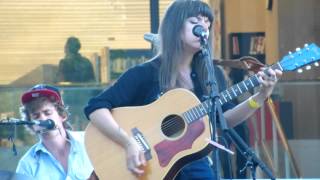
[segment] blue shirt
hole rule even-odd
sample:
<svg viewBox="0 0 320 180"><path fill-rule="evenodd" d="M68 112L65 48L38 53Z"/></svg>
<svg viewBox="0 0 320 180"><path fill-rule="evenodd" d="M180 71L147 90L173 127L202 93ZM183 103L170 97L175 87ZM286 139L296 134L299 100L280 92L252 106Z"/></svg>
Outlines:
<svg viewBox="0 0 320 180"><path fill-rule="evenodd" d="M84 145L84 132L77 132L67 131L69 141L71 145L68 160L68 172L65 172L63 167L48 150L44 146L41 141L31 147L21 159L18 164L16 172L29 176L35 179L48 180L68 180L66 179L75 180L81 180L88 179L93 171L93 167L87 155Z"/></svg>

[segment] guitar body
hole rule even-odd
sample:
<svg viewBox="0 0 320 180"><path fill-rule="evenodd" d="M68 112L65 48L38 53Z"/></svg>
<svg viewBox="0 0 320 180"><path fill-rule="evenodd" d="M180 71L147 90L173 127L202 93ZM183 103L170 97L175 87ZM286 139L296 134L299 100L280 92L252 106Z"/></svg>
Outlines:
<svg viewBox="0 0 320 180"><path fill-rule="evenodd" d="M96 173L100 179L151 179L173 179L181 168L186 164L196 159L200 159L210 153L212 147L208 145L207 138L210 138L210 135L207 116L203 117L202 119L192 123L187 123L184 118L181 118L181 114L193 107L201 104L196 96L189 91L184 89L174 89L166 93L157 100L149 105L136 107L126 107L116 108L111 111L114 118L118 123L128 134L132 135L132 129L135 128L139 130L150 147L150 152L151 158L147 161L147 165L144 170L145 172L144 176L138 177L134 175L127 169L125 151L120 145L114 142L101 133L97 128L90 123L86 128L85 139L85 144L88 155L94 167ZM181 128L173 134L171 131L166 131L166 125L172 123L172 120L179 122L176 126Z"/></svg>

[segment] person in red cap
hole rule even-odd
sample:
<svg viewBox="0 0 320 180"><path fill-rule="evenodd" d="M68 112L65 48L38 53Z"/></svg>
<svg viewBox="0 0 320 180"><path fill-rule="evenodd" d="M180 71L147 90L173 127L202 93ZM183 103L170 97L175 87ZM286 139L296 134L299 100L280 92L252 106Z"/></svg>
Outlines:
<svg viewBox="0 0 320 180"><path fill-rule="evenodd" d="M95 179L96 177L93 171L93 167L86 153L83 140L84 140L84 132L79 132L71 131L71 127L67 121L69 114L61 96L59 89L53 86L42 84L38 84L22 94L21 99L22 106L21 109L21 114L24 120L31 121L31 120L44 121L50 121L54 122L54 127L48 128L41 127L37 125L28 126L39 138L39 142L32 146L20 160L17 167L16 172L29 176L36 179L52 179L56 180L63 179Z"/></svg>

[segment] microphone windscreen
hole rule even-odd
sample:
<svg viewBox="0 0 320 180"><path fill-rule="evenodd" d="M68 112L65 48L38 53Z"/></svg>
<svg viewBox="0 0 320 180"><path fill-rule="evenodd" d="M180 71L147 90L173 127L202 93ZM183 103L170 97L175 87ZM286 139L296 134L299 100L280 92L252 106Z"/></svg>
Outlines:
<svg viewBox="0 0 320 180"><path fill-rule="evenodd" d="M144 39L149 42L152 43L153 46L159 47L160 45L160 39L158 34L150 33L145 33L144 35Z"/></svg>
<svg viewBox="0 0 320 180"><path fill-rule="evenodd" d="M46 128L50 130L55 128L55 122L53 120L49 119L47 119L46 121L47 125L46 123Z"/></svg>

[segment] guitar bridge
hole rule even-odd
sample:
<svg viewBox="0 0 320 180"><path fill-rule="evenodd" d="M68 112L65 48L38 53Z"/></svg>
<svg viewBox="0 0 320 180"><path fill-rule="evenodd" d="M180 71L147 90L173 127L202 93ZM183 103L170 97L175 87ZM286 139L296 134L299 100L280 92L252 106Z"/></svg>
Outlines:
<svg viewBox="0 0 320 180"><path fill-rule="evenodd" d="M151 150L151 149L145 138L141 132L140 132L138 128L134 127L131 131L133 135L134 138L138 144L141 148L144 153L144 155L147 161L151 159L152 159Z"/></svg>

